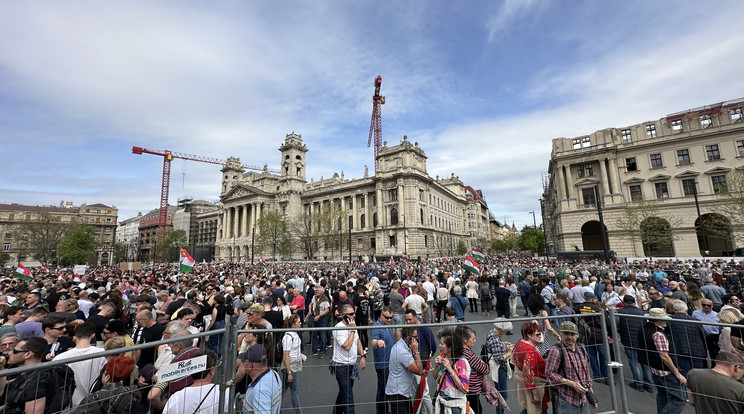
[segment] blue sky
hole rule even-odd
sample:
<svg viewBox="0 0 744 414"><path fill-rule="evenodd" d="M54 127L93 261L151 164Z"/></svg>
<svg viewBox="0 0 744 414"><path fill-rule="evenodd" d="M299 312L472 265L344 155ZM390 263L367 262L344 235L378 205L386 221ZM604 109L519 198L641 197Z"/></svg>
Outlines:
<svg viewBox="0 0 744 414"><path fill-rule="evenodd" d="M521 226L532 222L531 210L538 213L542 173L547 169L552 138L581 136L605 127L619 127L656 119L673 112L743 96L744 3L737 1L581 1L577 0L435 1L337 1L254 1L2 2L0 6L0 155L3 166L0 202L46 205L63 201L116 205L122 220L158 206L162 158L130 154L132 145L221 158L237 155L244 164L279 166L278 148L287 132L298 132L309 148L307 175L317 180L344 171L346 178L361 178L366 164L373 170L373 151L367 147L374 78L382 74L382 93L388 100L382 108L383 139L395 145L406 135L427 151L430 176L457 174L467 185L482 189L496 219ZM184 195L217 200L220 180L219 166L178 160L172 163L171 202Z"/></svg>

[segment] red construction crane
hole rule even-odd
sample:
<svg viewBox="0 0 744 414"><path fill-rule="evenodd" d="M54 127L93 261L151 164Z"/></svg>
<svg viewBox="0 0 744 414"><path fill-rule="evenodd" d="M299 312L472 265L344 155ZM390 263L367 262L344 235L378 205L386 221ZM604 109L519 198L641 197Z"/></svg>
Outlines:
<svg viewBox="0 0 744 414"><path fill-rule="evenodd" d="M158 155L163 157L163 167L160 204L158 226L158 242L161 242L164 236L164 232L167 222L167 214L169 191L171 162L173 158L176 158L220 165L224 165L226 161L221 159L174 152L167 150L160 151L154 150L149 150L141 147L133 146L132 153L137 155L146 154ZM278 170L248 165L242 165L243 168L252 170L261 171L265 169L270 172L277 173L282 173Z"/></svg>
<svg viewBox="0 0 744 414"><path fill-rule="evenodd" d="M375 172L377 173L378 169L378 162L377 157L382 144L381 117L381 105L385 103L385 97L380 95L380 88L382 79L380 75L378 75L374 82L375 89L375 93L373 96L373 108L371 120L370 131L368 141L368 147L370 146L374 135Z"/></svg>

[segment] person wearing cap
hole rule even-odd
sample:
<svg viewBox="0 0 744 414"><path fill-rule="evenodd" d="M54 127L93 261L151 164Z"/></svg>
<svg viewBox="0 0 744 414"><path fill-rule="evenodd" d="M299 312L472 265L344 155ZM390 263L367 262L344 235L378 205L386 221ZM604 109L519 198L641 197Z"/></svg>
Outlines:
<svg viewBox="0 0 744 414"><path fill-rule="evenodd" d="M259 303L255 303L250 306L246 312L248 319L248 323L254 326L259 325L263 326L267 329L272 329L273 325L264 318L265 309L263 305Z"/></svg>
<svg viewBox="0 0 744 414"><path fill-rule="evenodd" d="M623 317L623 315L632 315L641 316L646 313L637 307L635 297L631 295L625 295L623 299L624 306L620 308L616 311L618 332L634 381L629 384L630 387L640 391L644 390L649 392L653 392L651 374L648 366L638 363L639 331L643 328L644 320L639 318Z"/></svg>
<svg viewBox="0 0 744 414"><path fill-rule="evenodd" d="M578 343L579 333L576 324L572 322L563 322L560 326L561 342L551 347L547 354L545 371L546 377L551 384L555 385L558 392L558 398L553 403L557 413L562 414L588 414L590 408L596 408L597 404L587 399L587 392L592 392L592 383L586 353Z"/></svg>
<svg viewBox="0 0 744 414"><path fill-rule="evenodd" d="M486 344L489 360L489 366L491 361L495 362L498 367L497 374L497 381L495 385L502 397L506 400L508 396L507 387L508 375L511 369L507 361L511 356L514 349L514 345L508 342L502 341L502 336L513 329L513 324L506 319L500 317L495 319L492 330L488 334L486 340ZM496 414L503 414L504 409L496 406Z"/></svg>
<svg viewBox="0 0 744 414"><path fill-rule="evenodd" d="M246 391L242 409L242 414L279 414L281 406L282 396L282 387L280 377L278 373L268 367L268 363L267 352L264 346L260 344L256 344L249 347L247 351L237 356L244 363L244 368L251 379Z"/></svg>
<svg viewBox="0 0 744 414"><path fill-rule="evenodd" d="M650 318L642 327L638 335L640 340L639 349L639 362L649 367L654 382L657 388L657 413L679 413L683 411L686 404L687 397L684 388L686 379L677 368L670 355L670 342L669 337L665 330L667 323L671 319L662 308L651 308L646 316Z"/></svg>
<svg viewBox="0 0 744 414"><path fill-rule="evenodd" d="M688 376L687 391L688 403L694 407L696 414L721 413L733 413L740 412L744 403L744 386L740 381L744 373L744 360L738 355L725 351L721 351L715 361L715 367L711 369L694 369L689 372Z"/></svg>
<svg viewBox="0 0 744 414"><path fill-rule="evenodd" d="M585 302L574 306L574 310L576 314L584 314L599 313L600 315L587 316L582 318L582 320L576 319L578 323L584 327L584 331L580 340L586 346L593 377L604 384L609 384L609 380L607 368L603 334L602 333L602 318L607 319L607 315L599 304L596 295L590 291L584 291L583 297ZM610 326L609 320L605 320L606 326Z"/></svg>

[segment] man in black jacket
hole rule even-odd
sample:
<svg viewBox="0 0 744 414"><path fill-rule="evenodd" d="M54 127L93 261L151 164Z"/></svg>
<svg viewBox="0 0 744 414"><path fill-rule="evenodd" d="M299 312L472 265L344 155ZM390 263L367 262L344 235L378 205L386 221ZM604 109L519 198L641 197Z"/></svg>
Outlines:
<svg viewBox="0 0 744 414"><path fill-rule="evenodd" d="M641 316L646 313L637 307L635 296L627 295L623 298L624 307L618 309L616 313L618 314L617 321L618 332L625 351L634 381L629 384L631 388L653 392L651 374L648 366L639 364L638 357L639 338L638 333L641 329L645 321L644 319L627 317L621 315L636 315Z"/></svg>
<svg viewBox="0 0 744 414"><path fill-rule="evenodd" d="M686 379L679 371L671 357L675 352L667 334L664 330L670 318L663 309L651 308L647 316L651 318L641 329L638 334L640 341L639 361L644 365L648 366L651 372L653 380L657 388L657 413L680 413L685 409L687 396L684 387Z"/></svg>
<svg viewBox="0 0 744 414"><path fill-rule="evenodd" d="M707 353L705 335L702 325L696 324L697 320L687 314L687 303L681 300L675 299L673 303L675 313L670 317L674 320L669 323L669 331L674 348L676 351L676 362L682 375L686 377L688 372L694 368L707 368Z"/></svg>

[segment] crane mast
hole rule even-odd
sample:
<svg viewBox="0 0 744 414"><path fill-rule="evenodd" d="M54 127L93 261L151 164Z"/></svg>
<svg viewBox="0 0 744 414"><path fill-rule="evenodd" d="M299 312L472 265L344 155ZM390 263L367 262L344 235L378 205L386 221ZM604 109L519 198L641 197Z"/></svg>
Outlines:
<svg viewBox="0 0 744 414"><path fill-rule="evenodd" d="M374 81L375 91L373 97L373 106L368 143L368 148L371 144L374 135L375 174L378 172L378 159L377 159L382 143L381 118L381 105L385 103L385 97L380 95L380 89L382 80L379 74Z"/></svg>

